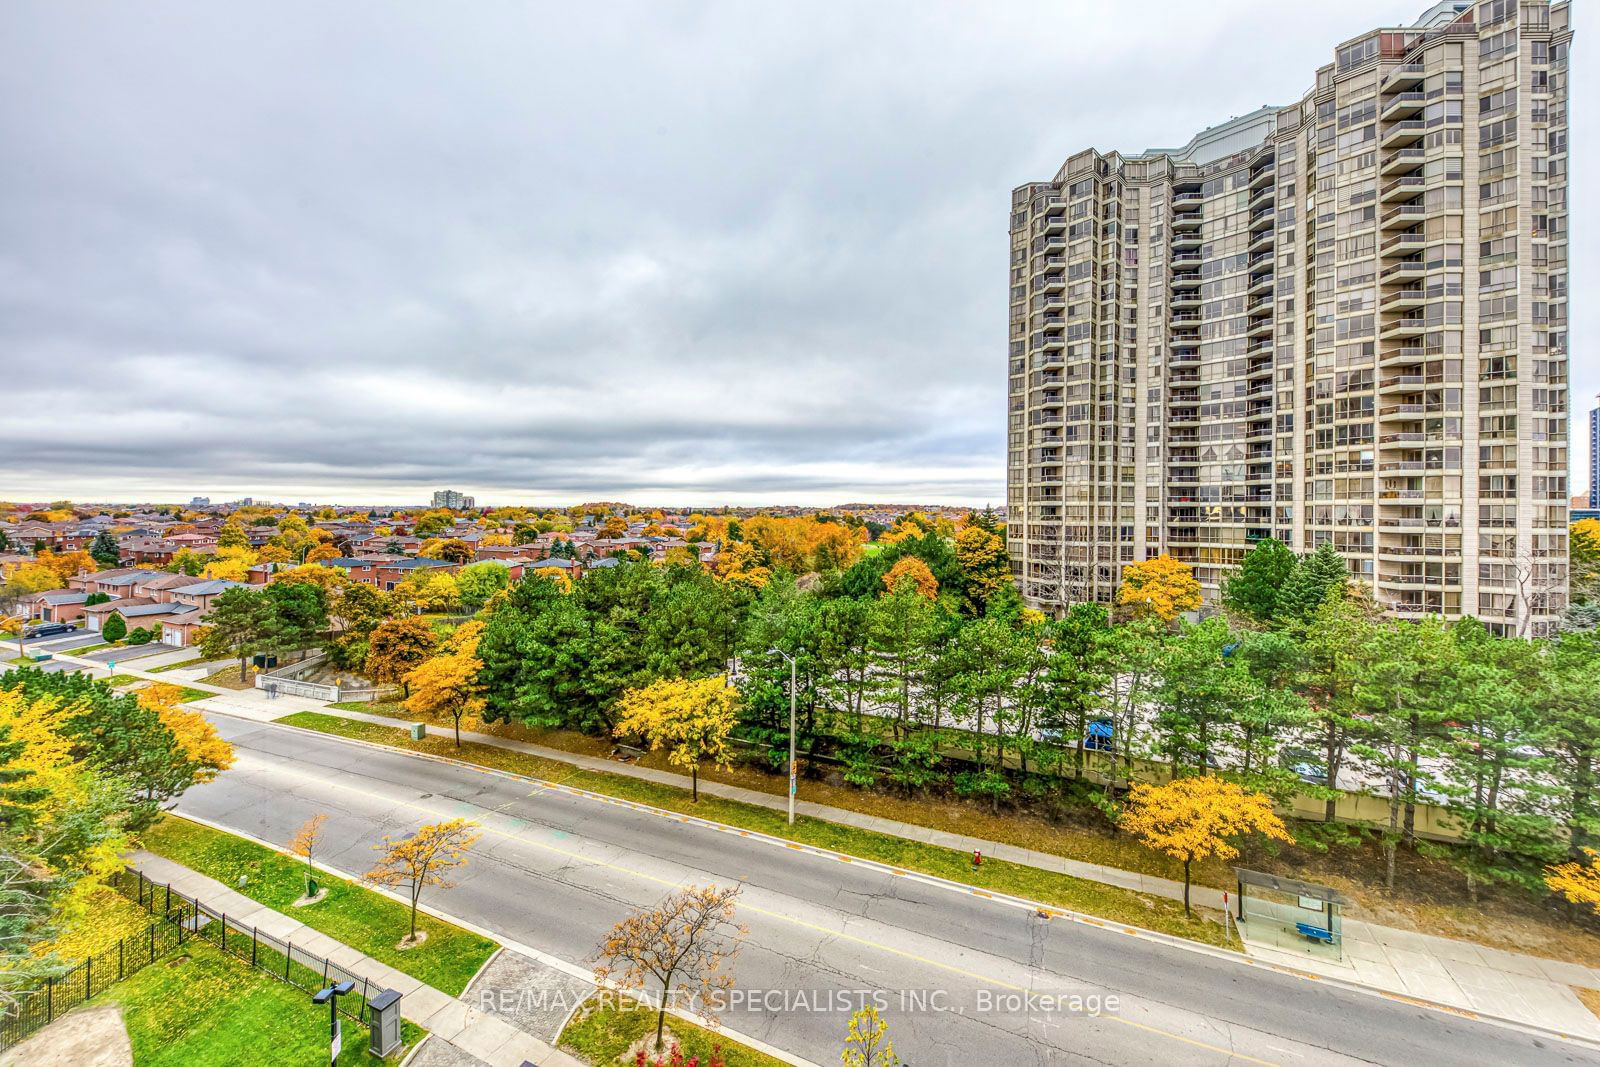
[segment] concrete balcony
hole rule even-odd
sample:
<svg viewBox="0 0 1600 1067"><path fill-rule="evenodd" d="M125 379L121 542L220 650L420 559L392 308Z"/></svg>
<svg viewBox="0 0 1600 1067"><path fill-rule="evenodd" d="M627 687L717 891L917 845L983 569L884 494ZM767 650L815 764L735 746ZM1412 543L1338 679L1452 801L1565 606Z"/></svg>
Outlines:
<svg viewBox="0 0 1600 1067"><path fill-rule="evenodd" d="M1379 117L1384 121L1393 121L1412 117L1422 111L1426 102L1426 94L1420 91L1405 91L1385 98Z"/></svg>
<svg viewBox="0 0 1600 1067"><path fill-rule="evenodd" d="M1422 119L1407 119L1392 124L1383 132L1379 140L1379 146L1383 148L1402 148L1413 144L1426 135L1427 125Z"/></svg>
<svg viewBox="0 0 1600 1067"><path fill-rule="evenodd" d="M1421 147L1406 147L1391 152L1385 155L1380 163L1380 174L1401 174L1416 171L1423 165L1427 152Z"/></svg>

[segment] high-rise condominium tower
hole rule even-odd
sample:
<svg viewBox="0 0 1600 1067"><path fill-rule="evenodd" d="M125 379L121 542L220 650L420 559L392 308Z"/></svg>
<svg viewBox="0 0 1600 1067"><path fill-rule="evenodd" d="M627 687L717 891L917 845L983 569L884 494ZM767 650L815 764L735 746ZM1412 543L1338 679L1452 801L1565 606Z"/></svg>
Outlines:
<svg viewBox="0 0 1600 1067"><path fill-rule="evenodd" d="M1165 553L1192 564L1209 599L1254 542L1271 536L1304 553L1328 541L1395 615L1477 615L1502 633L1545 634L1565 610L1567 542L1568 3L1486 0L1438 4L1410 27L1372 30L1339 46L1299 103L1259 110L1198 134L1185 147L1126 155L1085 150L1068 158L1053 180L1019 186L1012 195L1008 380L1008 528L1012 567L1027 603L1049 612L1078 601L1111 601L1125 563Z"/></svg>

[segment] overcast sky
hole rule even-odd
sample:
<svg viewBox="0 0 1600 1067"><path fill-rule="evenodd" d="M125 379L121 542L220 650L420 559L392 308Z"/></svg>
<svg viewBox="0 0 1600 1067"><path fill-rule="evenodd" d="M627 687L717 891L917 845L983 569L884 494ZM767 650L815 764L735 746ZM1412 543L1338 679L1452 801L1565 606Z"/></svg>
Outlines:
<svg viewBox="0 0 1600 1067"><path fill-rule="evenodd" d="M1011 187L1049 176L1076 149L1166 146L1256 106L1297 101L1340 40L1417 17L1424 0L973 3L639 3L139 3L6 0L0 25L0 499L184 499L193 496L408 503L450 486L495 503L623 499L645 503L1003 502L1006 223ZM1575 205L1573 405L1583 420L1600 383L1592 358L1594 242L1582 203ZM1593 109L1581 25L1574 85L1575 189L1593 180ZM1587 483L1585 436L1574 434L1574 493Z"/></svg>

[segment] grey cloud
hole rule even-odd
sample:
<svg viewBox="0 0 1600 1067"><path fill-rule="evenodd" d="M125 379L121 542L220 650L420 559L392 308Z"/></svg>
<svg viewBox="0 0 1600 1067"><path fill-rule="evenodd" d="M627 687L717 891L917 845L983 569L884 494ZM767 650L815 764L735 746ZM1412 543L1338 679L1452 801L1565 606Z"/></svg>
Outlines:
<svg viewBox="0 0 1600 1067"><path fill-rule="evenodd" d="M1264 101L1297 97L1337 40L1417 13L1391 0L1308 6L1289 23L1272 0L1223 0L1195 20L1193 3L717 3L570 5L523 3L95 3L19 0L0 13L0 348L6 392L0 427L0 498L165 496L241 493L311 499L413 500L443 484L502 500L629 496L667 501L1003 500L1006 209L1012 185L1052 174L1065 154L1087 144L1135 149L1170 142Z"/></svg>

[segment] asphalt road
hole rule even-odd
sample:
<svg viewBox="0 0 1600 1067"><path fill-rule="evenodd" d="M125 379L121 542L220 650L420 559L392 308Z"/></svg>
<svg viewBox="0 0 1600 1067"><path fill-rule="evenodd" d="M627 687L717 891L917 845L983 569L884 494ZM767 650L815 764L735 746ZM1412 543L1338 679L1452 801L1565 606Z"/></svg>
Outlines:
<svg viewBox="0 0 1600 1067"><path fill-rule="evenodd" d="M336 869L359 873L372 865L374 841L444 817L471 817L485 830L455 888L431 891L430 902L450 913L561 958L586 965L610 925L682 884L742 883L740 919L750 930L735 967L740 999L722 1016L727 1025L823 1064L837 1062L849 1015L864 998L880 998L898 1054L916 1067L1030 1064L1337 1064L1363 1062L1405 1065L1600 1063L1589 1050L1396 1002L1349 992L1076 923L1055 921L953 890L543 788L520 780L217 715L217 729L237 746L238 764L212 783L188 791L177 809L283 845L313 813L329 814L321 856Z"/></svg>

